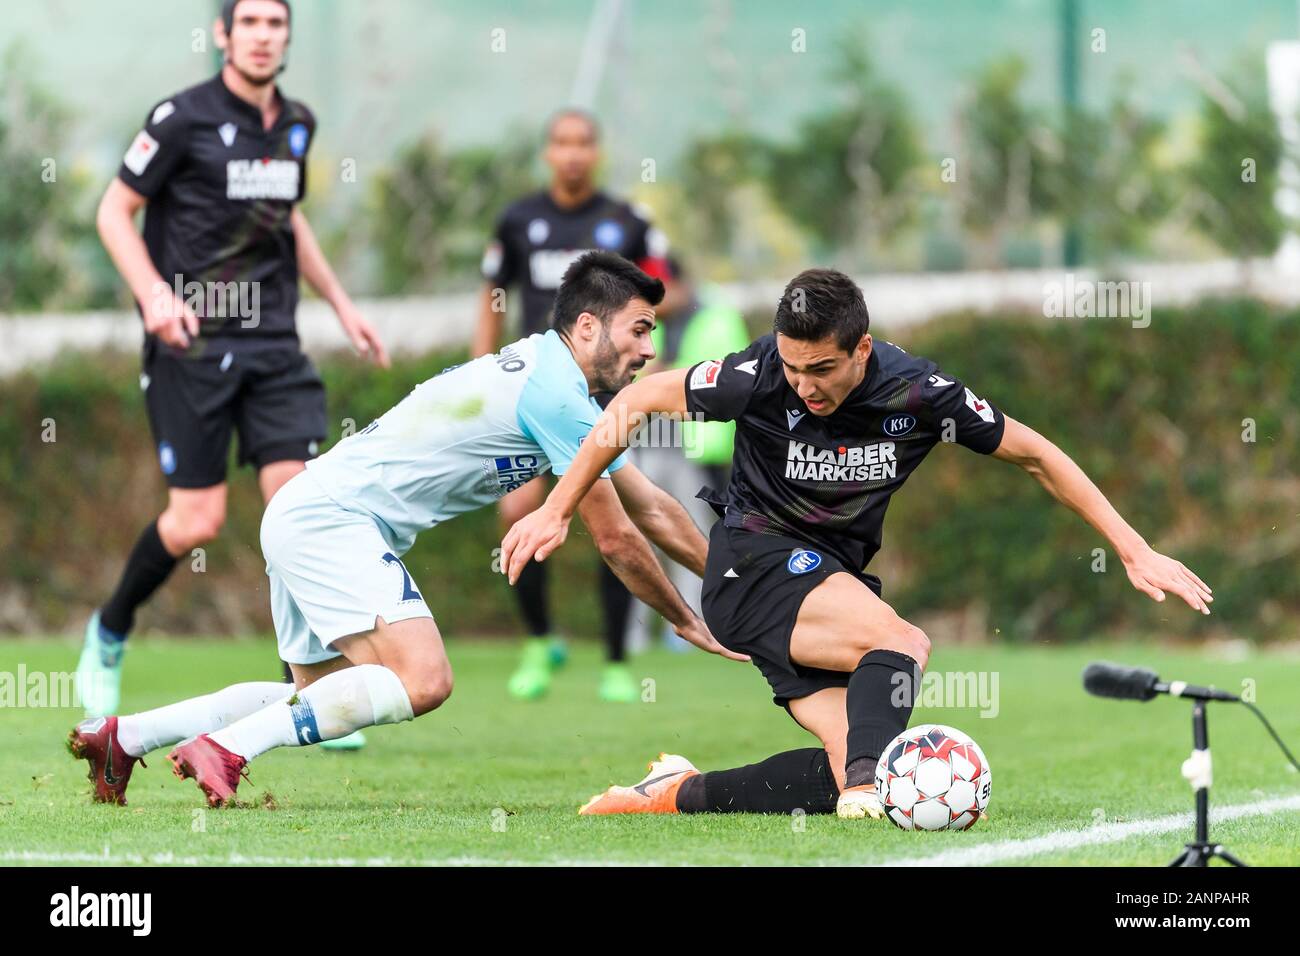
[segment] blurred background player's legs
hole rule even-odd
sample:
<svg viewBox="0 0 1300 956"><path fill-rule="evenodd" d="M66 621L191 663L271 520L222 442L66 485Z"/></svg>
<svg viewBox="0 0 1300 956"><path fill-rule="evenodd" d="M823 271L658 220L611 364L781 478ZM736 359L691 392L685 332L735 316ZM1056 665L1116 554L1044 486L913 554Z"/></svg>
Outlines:
<svg viewBox="0 0 1300 956"><path fill-rule="evenodd" d="M547 596L547 565L540 562L530 562L521 574L514 589L516 599L527 632L519 665L508 680L508 690L512 696L522 699L535 699L545 694L549 687L552 673L567 661L567 649L562 638L552 634ZM545 499L548 486L542 477L537 477L505 495L500 502L499 511L503 532L527 514L541 506Z"/></svg>
<svg viewBox="0 0 1300 956"><path fill-rule="evenodd" d="M182 555L214 539L225 521L226 485L222 482L206 488L170 488L167 509L144 529L130 553L118 583L109 600L93 613L87 625L84 643L76 674L78 692L87 716L98 717L116 713L119 705L122 660L127 638L134 624L136 611L169 577Z"/></svg>

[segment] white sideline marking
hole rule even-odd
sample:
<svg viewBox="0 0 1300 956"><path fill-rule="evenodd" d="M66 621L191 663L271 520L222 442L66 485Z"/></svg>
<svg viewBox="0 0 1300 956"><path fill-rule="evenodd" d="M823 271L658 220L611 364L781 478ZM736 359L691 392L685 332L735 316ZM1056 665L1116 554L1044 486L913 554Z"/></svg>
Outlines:
<svg viewBox="0 0 1300 956"><path fill-rule="evenodd" d="M152 853L114 852L106 845L100 852L74 851L41 851L13 850L0 853L0 863L12 864L29 863L63 864L92 863L111 865L193 866L344 867L392 867L403 866L422 867L445 866L547 866L598 867L647 865L597 860L544 859L535 861L518 861L468 856L423 859L382 857L351 858L345 857L281 857L250 855L234 852L227 854L179 855L172 853Z"/></svg>
<svg viewBox="0 0 1300 956"><path fill-rule="evenodd" d="M1193 826L1193 813L1181 813L1120 823L1103 824L1079 830L1060 830L1030 839L1001 841L919 857L885 861L883 866L978 866L1020 859L1045 853L1116 842L1135 836L1159 834L1185 829L1190 833ZM1300 795L1233 805L1210 810L1211 824L1291 810L1300 810Z"/></svg>
<svg viewBox="0 0 1300 956"><path fill-rule="evenodd" d="M0 851L0 864L64 864L97 863L106 865L376 867L413 866L556 866L593 867L658 865L653 861L634 862L574 859L543 859L532 861L517 861L470 856L436 858L348 857L281 857L240 854L179 855L172 853L113 852L106 844L100 852L18 850ZM1193 816L1188 812L1120 823L1104 824L1080 830L1060 830L1029 839L1001 841L924 856L878 861L877 866L980 866L1082 847L1117 842L1129 837L1160 834L1193 827ZM1212 809L1212 824L1300 809L1300 795L1296 795Z"/></svg>

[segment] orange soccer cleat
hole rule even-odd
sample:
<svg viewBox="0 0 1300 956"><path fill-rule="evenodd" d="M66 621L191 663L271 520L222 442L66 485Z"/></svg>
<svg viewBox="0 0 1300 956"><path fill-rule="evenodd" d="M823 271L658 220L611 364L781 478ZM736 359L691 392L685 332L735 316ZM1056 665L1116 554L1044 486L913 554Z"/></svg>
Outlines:
<svg viewBox="0 0 1300 956"><path fill-rule="evenodd" d="M650 763L648 775L637 784L629 787L613 786L593 797L579 809L579 815L595 815L641 813L677 814L676 796L683 782L700 773L688 760L680 755L660 754L658 759Z"/></svg>

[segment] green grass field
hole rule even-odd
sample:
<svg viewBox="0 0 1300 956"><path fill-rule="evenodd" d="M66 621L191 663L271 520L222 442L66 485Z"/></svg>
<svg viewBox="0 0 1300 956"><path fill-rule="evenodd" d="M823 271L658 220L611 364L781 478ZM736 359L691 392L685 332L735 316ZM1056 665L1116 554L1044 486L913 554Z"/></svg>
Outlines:
<svg viewBox="0 0 1300 956"><path fill-rule="evenodd" d="M1147 865L1166 863L1190 836L1190 821L1124 829L1125 824L1189 811L1193 795L1178 770L1190 749L1190 705L1166 699L1143 704L1097 700L1082 693L1078 674L1088 659L1105 658L1151 666L1164 674L1240 691L1242 679L1255 681L1256 700L1294 751L1300 746L1300 657L1278 653L1237 658L1143 646L935 649L930 671L989 671L998 674L998 714L984 719L977 709L919 707L912 720L951 723L978 739L994 770L990 817L966 833L908 833L883 823L810 816L577 817L576 806L606 785L639 780L649 759L662 750L683 753L704 769L736 765L812 742L771 700L756 669L710 657L652 652L632 664L638 678L654 680L654 702L613 706L595 700L598 659L593 645L580 645L544 703L514 703L503 691L514 653L508 643L460 641L450 645L458 686L445 708L416 722L369 731L371 745L357 754L281 749L258 760L240 791L250 808L204 811L197 787L174 778L161 751L135 772L127 809L90 804L84 767L63 749L63 736L80 715L69 708L0 709L0 863L292 863L657 864L863 864L921 862L1026 864ZM1213 836L1251 864L1300 865L1300 779L1254 717L1238 706L1211 707L1215 808L1288 798L1286 805L1213 825ZM273 642L268 639L235 641L135 641L127 658L124 705L141 710L247 679L277 679ZM0 672L69 670L77 649L66 641L0 641Z"/></svg>

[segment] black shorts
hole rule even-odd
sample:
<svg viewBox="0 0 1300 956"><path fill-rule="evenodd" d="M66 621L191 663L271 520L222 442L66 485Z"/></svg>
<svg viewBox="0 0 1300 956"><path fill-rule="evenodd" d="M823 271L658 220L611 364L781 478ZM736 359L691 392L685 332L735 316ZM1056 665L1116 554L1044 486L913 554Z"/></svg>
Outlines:
<svg viewBox="0 0 1300 956"><path fill-rule="evenodd" d="M850 673L802 666L790 660L790 639L803 598L829 575L843 570L862 581L879 597L881 593L881 581L873 575L853 571L830 553L790 537L739 530L717 521L712 528L702 590L702 612L713 637L731 651L748 654L770 684L777 706L830 687L847 687Z"/></svg>
<svg viewBox="0 0 1300 956"><path fill-rule="evenodd" d="M226 347L210 342L202 357L185 357L152 338L146 342L141 383L145 393L146 406L162 472L170 488L205 488L225 482L232 428L239 433L239 464L251 463L258 469L274 461L304 461L314 457L327 432L324 387L311 361L295 346Z"/></svg>

